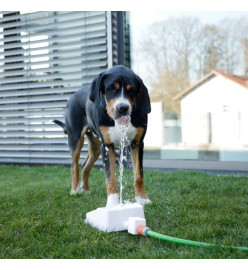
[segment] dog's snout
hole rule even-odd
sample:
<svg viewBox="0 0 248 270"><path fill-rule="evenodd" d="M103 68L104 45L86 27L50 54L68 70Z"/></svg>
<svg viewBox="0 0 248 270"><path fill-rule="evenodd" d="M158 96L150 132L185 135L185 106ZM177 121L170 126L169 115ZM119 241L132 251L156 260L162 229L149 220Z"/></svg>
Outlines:
<svg viewBox="0 0 248 270"><path fill-rule="evenodd" d="M119 114L123 115L127 114L128 110L129 110L129 106L126 104L120 104L117 106L117 110Z"/></svg>

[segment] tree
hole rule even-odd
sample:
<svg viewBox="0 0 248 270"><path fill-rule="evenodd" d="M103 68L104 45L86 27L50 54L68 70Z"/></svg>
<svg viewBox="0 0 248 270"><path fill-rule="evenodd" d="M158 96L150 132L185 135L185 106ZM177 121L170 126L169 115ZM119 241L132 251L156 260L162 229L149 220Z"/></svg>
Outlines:
<svg viewBox="0 0 248 270"><path fill-rule="evenodd" d="M239 38L241 41L241 48L243 64L243 75L247 77L248 77L248 19L247 17L243 17L238 21L237 26L238 30L239 29L240 36Z"/></svg>
<svg viewBox="0 0 248 270"><path fill-rule="evenodd" d="M221 49L222 37L217 27L213 25L207 25L203 27L201 34L201 38L199 39L198 46L200 49L198 56L199 65L198 78L201 78L214 69L220 69L221 52Z"/></svg>

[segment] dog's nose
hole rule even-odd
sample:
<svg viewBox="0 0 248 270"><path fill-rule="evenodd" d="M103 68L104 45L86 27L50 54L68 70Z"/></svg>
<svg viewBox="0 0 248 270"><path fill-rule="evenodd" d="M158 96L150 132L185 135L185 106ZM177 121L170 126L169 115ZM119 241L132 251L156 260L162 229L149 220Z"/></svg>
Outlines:
<svg viewBox="0 0 248 270"><path fill-rule="evenodd" d="M128 112L129 108L130 107L126 104L120 104L117 106L117 110L119 114L124 115Z"/></svg>

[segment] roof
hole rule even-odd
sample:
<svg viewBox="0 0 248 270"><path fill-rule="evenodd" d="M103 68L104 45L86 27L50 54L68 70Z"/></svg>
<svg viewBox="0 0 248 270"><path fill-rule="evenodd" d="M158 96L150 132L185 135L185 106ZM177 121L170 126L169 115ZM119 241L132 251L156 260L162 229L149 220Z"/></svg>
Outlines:
<svg viewBox="0 0 248 270"><path fill-rule="evenodd" d="M184 98L186 95L193 91L198 87L206 82L219 75L236 83L247 89L248 89L248 77L240 76L233 75L229 74L219 71L213 70L201 79L194 84L188 88L184 90L173 98L173 100L176 100Z"/></svg>

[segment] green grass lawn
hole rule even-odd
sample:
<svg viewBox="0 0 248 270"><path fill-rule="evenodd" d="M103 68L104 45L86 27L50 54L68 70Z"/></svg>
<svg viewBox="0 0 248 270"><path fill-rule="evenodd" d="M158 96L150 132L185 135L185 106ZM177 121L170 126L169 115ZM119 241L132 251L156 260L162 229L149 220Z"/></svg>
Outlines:
<svg viewBox="0 0 248 270"><path fill-rule="evenodd" d="M134 236L127 233L127 231L111 233L101 232L84 223L86 213L106 204L106 191L103 171L96 169L92 171L90 178L91 193L74 196L69 196L71 178L70 177L70 168L61 166L48 167L0 166L0 258L133 258L244 258L248 259L248 253L236 250L217 248L199 248L179 245L148 237ZM241 246L248 246L248 178L244 176L219 176L195 172L189 172L181 171L169 173L164 173L156 171L145 171L145 178L146 190L153 203L145 206L145 215L148 225L153 231L181 238L224 245ZM123 200L133 200L134 195L132 171L124 171L124 185Z"/></svg>

